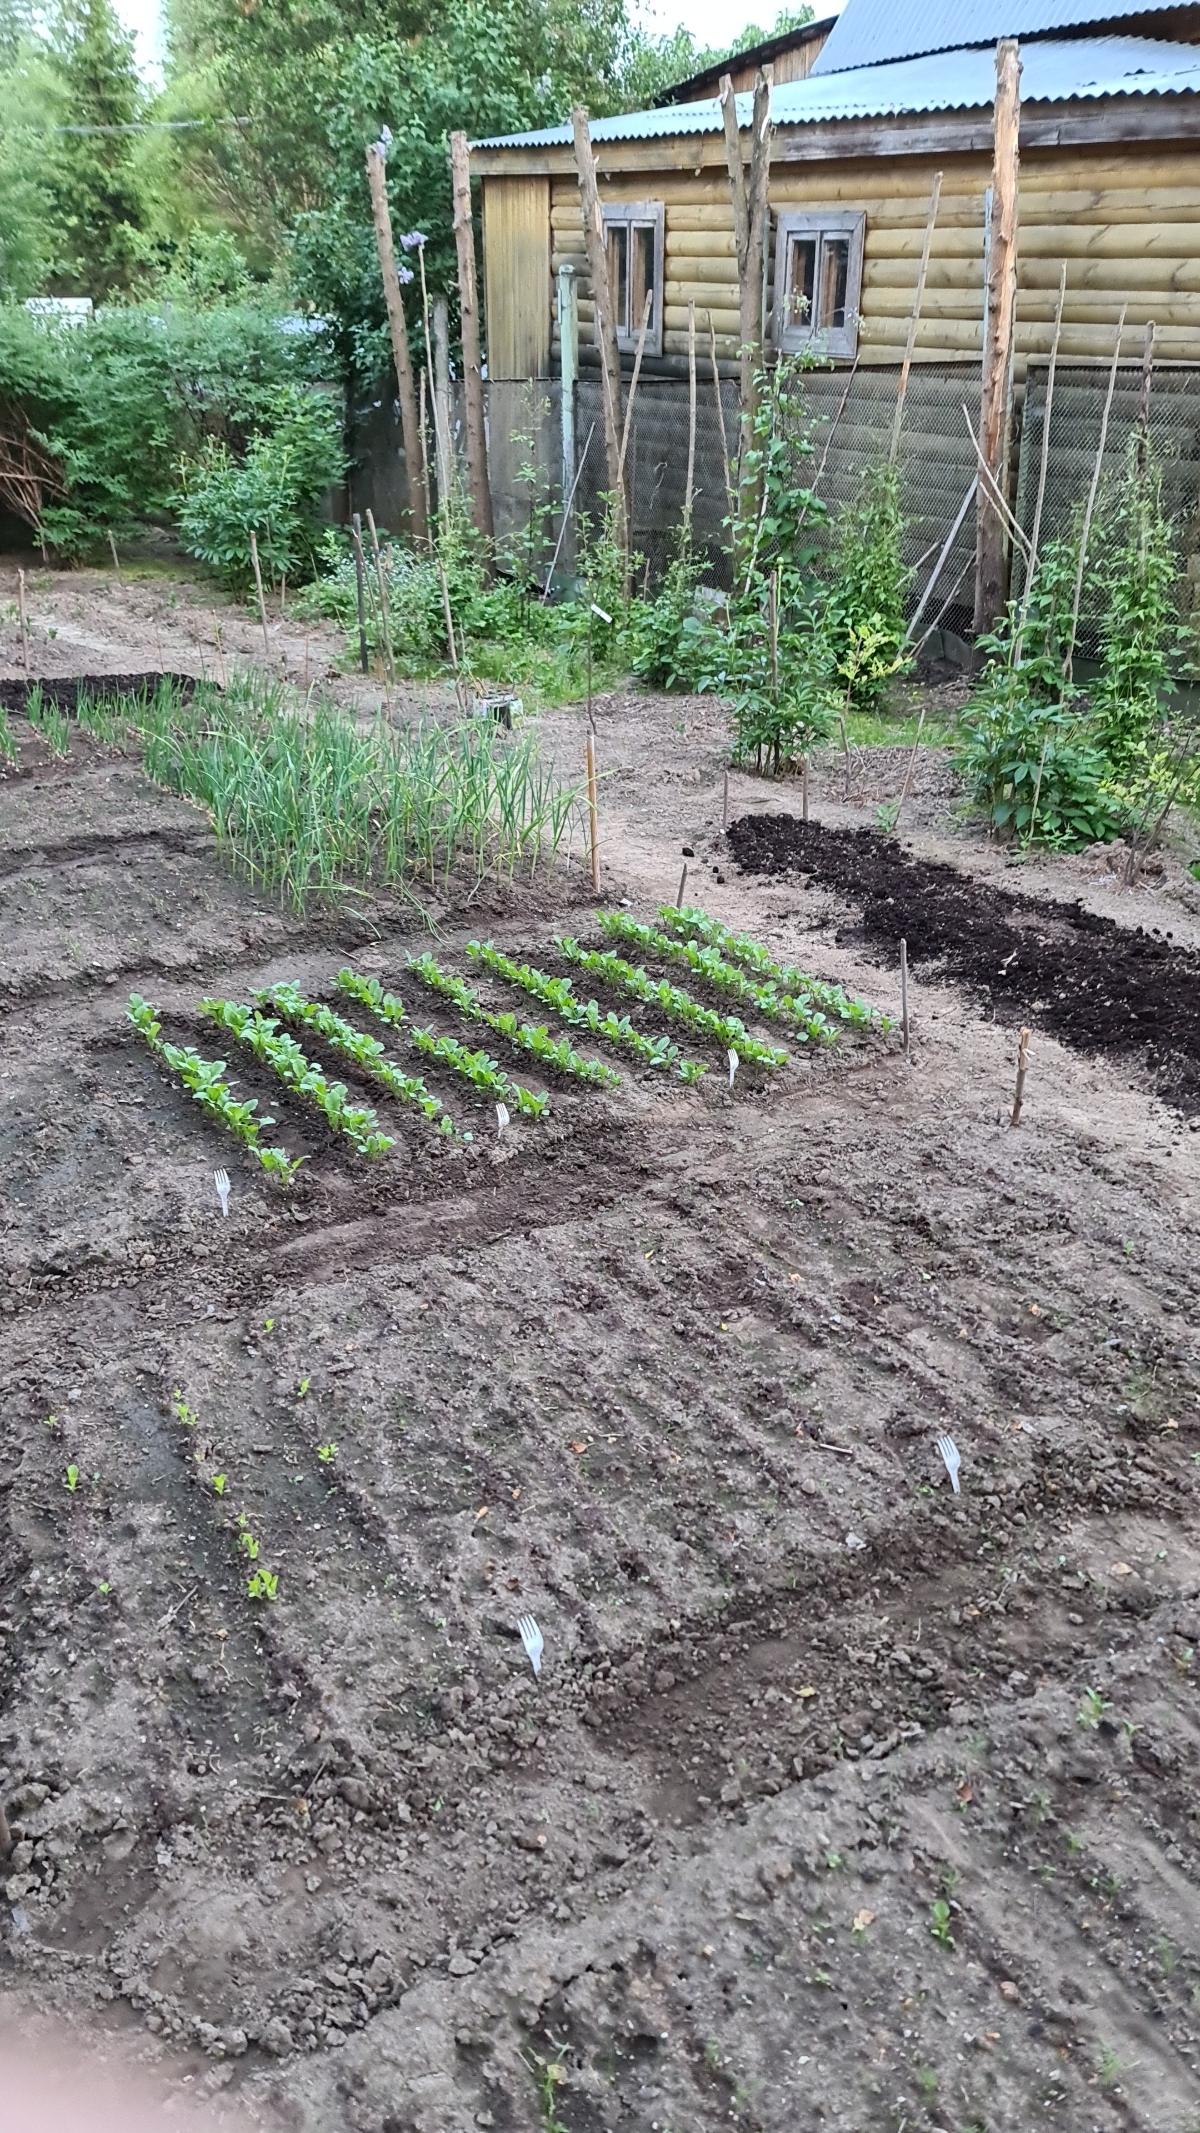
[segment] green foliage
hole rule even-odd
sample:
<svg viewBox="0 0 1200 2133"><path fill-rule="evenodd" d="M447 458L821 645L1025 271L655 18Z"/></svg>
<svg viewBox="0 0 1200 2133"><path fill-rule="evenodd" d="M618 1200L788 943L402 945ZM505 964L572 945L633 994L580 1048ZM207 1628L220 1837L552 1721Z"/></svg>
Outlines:
<svg viewBox="0 0 1200 2133"><path fill-rule="evenodd" d="M904 603L911 574L903 564L898 469L880 461L867 470L858 499L839 518L833 551L825 566L820 629L846 713L868 714L879 706L892 680L908 668Z"/></svg>
<svg viewBox="0 0 1200 2133"><path fill-rule="evenodd" d="M853 1027L876 1026L886 1031L893 1026L887 1018L846 994L841 987L821 981L794 967L778 965L763 947L747 936L736 934L697 908L665 905L658 910L663 927L686 941L699 941L734 963L750 971L761 981L760 994L785 1010L793 1006L801 1012L820 1010Z"/></svg>
<svg viewBox="0 0 1200 2133"><path fill-rule="evenodd" d="M415 1104L446 1138L458 1138L451 1118L444 1113L440 1099L429 1092L420 1076L409 1076L385 1058L381 1043L359 1031L323 1004L308 1002L294 985L281 983L254 995L256 1002L274 1007L283 1019L312 1029L399 1102ZM361 999L369 981L356 980L353 973L343 970L339 975L339 986ZM366 1004L373 1004L369 989L366 993Z"/></svg>
<svg viewBox="0 0 1200 2133"><path fill-rule="evenodd" d="M696 1035L715 1041L724 1048L736 1050L741 1061L753 1061L774 1069L786 1063L787 1050L752 1039L738 1017L718 1015L694 1000L685 990L651 978L643 968L633 966L617 955L602 951L587 951L572 937L555 936L555 943L567 961L595 977L661 1011L668 1019L678 1021Z"/></svg>
<svg viewBox="0 0 1200 2133"><path fill-rule="evenodd" d="M224 439L209 439L198 459L184 459L180 464L181 491L175 500L181 541L186 551L208 564L232 591L243 594L250 586L252 571L251 531L256 535L261 573L271 583L310 572L320 536L316 518L317 504L345 470L337 405L329 396L287 384L278 388L271 405L261 411L267 426L253 434L240 458Z"/></svg>
<svg viewBox="0 0 1200 2133"><path fill-rule="evenodd" d="M582 1057L564 1040L551 1040L545 1025L536 1026L518 1022L515 1016L506 1012L495 1013L486 1008L473 988L454 974L443 971L428 951L418 958L409 958L409 969L441 997L450 1001L467 1019L479 1022L506 1038L514 1047L526 1051L545 1066L598 1086L615 1086L620 1078L613 1070ZM470 944L469 952L475 952L477 944Z"/></svg>
<svg viewBox="0 0 1200 2133"><path fill-rule="evenodd" d="M292 1037L280 1032L278 1021L255 1010L223 999L209 998L200 1002L200 1012L234 1034L260 1062L270 1068L293 1093L314 1102L333 1131L344 1135L356 1151L371 1158L382 1155L395 1143L379 1129L376 1114L368 1107L350 1104L345 1084L329 1082L319 1067L309 1060Z"/></svg>
<svg viewBox="0 0 1200 2133"><path fill-rule="evenodd" d="M513 985L548 1008L568 1026L587 1031L595 1037L629 1053L649 1068L672 1068L684 1082L696 1082L706 1070L705 1066L683 1059L676 1045L664 1037L649 1038L634 1028L628 1017L601 1010L595 1001L580 1002L567 978L554 978L495 949L492 943L468 942L466 953L479 961L487 971ZM620 1077L601 1067L592 1067L588 1078L616 1081Z"/></svg>
<svg viewBox="0 0 1200 2133"><path fill-rule="evenodd" d="M162 1024L149 1004L139 995L131 993L127 1009L128 1018L149 1047L178 1077L207 1113L235 1135L268 1173L291 1178L305 1159L290 1159L283 1149L260 1147L258 1134L276 1122L271 1118L256 1118L257 1100L236 1101L225 1078L225 1061L207 1061L190 1048L173 1046L162 1039Z"/></svg>
<svg viewBox="0 0 1200 2133"><path fill-rule="evenodd" d="M148 263L147 207L135 174L133 128L143 115L146 98L135 64L133 35L123 26L110 0L59 0L51 25L50 54L63 122L73 127L103 130L56 133L51 140L45 166L58 256L53 279L56 292L89 296L97 302L130 289Z"/></svg>
<svg viewBox="0 0 1200 2133"><path fill-rule="evenodd" d="M799 1041L835 1042L836 1032L822 1012L776 990L775 985L759 985L734 964L724 960L718 948L687 938L678 939L616 911L599 913L600 927L609 938L637 947L658 960L679 961L709 985L765 1017L784 1021Z"/></svg>
<svg viewBox="0 0 1200 2133"><path fill-rule="evenodd" d="M975 805L983 811L994 834L1028 843L1035 837L1063 849L1078 849L1116 836L1120 820L1105 791L1106 761L1089 737L1086 720L1071 703L1038 704L1021 669L1006 664L988 670L982 685L962 719L962 734L954 760Z"/></svg>
<svg viewBox="0 0 1200 2133"><path fill-rule="evenodd" d="M1092 694L1095 736L1117 780L1127 778L1154 743L1161 718L1163 697L1173 692L1172 655L1179 653L1178 594L1180 567L1177 538L1163 507L1161 466L1136 435L1130 438L1121 480L1107 502L1096 575L1100 583L1099 618L1102 670Z"/></svg>
<svg viewBox="0 0 1200 2133"><path fill-rule="evenodd" d="M478 1090L506 1104L511 1102L522 1115L540 1117L548 1107L548 1097L530 1091L510 1079L490 1056L482 1050L472 1051L452 1036L439 1036L432 1030L414 1027L410 1031L410 1038L416 1048L437 1063L464 1077Z"/></svg>
<svg viewBox="0 0 1200 2133"><path fill-rule="evenodd" d="M698 609L697 596L700 583L700 564L687 547L671 563L659 592L653 601L632 600L624 639L631 671L652 686L667 689L695 687L699 679L706 620Z"/></svg>

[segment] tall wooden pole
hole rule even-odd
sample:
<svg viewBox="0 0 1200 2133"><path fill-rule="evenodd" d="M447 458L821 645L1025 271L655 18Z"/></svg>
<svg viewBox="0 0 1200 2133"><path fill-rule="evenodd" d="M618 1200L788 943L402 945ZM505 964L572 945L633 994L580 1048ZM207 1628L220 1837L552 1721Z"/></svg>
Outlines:
<svg viewBox="0 0 1200 2133"><path fill-rule="evenodd" d="M473 521L480 536L490 545L494 537L493 512L488 470L479 323L479 310L467 136L461 131L450 135L454 227L457 251L466 418L468 476Z"/></svg>
<svg viewBox="0 0 1200 2133"><path fill-rule="evenodd" d="M396 266L390 215L387 198L385 154L377 142L366 148L366 163L375 232L388 315L397 380L405 458L407 502L412 537L422 546L428 539L427 517L420 477L421 446L416 397L401 289Z"/></svg>
<svg viewBox="0 0 1200 2133"><path fill-rule="evenodd" d="M601 360L607 477L614 515L613 533L620 546L626 547L626 521L621 450L620 364L607 260L607 247L586 109L575 107L572 111L575 156L582 206L585 247L592 286L596 343Z"/></svg>
<svg viewBox="0 0 1200 2133"><path fill-rule="evenodd" d="M899 453L906 396L915 349L943 178L943 172L934 173L924 236L898 389L889 456L889 465L894 465Z"/></svg>
<svg viewBox="0 0 1200 2133"><path fill-rule="evenodd" d="M722 77L720 98L725 134L739 279L741 433L740 483L742 519L757 512L756 483L747 489L748 456L752 449L758 402L758 379L762 366L762 293L764 246L767 222L771 135L770 101L773 75L769 66L756 74L752 114L749 182L747 186L731 76Z"/></svg>
<svg viewBox="0 0 1200 2133"><path fill-rule="evenodd" d="M434 384L434 419L439 508L444 513L449 509L452 497L453 473L450 403L448 308L446 296L436 295L432 303Z"/></svg>
<svg viewBox="0 0 1200 2133"><path fill-rule="evenodd" d="M1001 39L996 48L996 89L994 109L994 160L990 241L987 263L987 305L984 334L979 442L982 462L996 484L1002 483L1006 466L1017 280L1020 83L1021 63L1016 39ZM977 635L992 628L1003 611L1007 588L1003 521L988 483L981 481L977 493L977 546L974 627Z"/></svg>

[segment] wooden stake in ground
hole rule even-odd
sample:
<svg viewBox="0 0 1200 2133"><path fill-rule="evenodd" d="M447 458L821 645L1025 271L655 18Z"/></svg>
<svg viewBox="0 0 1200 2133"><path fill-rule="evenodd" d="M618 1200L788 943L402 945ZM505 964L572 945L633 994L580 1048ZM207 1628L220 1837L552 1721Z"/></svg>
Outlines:
<svg viewBox="0 0 1200 2133"><path fill-rule="evenodd" d="M910 1023L908 999L908 971L906 939L901 938L900 946L901 1023L904 1055L908 1057L910 1049Z"/></svg>
<svg viewBox="0 0 1200 2133"><path fill-rule="evenodd" d="M369 670L369 657L366 624L366 611L365 561L362 546L360 513L354 512L351 521L351 533L355 567L357 612L361 671L365 675Z"/></svg>
<svg viewBox="0 0 1200 2133"><path fill-rule="evenodd" d="M1064 676L1069 681L1072 676L1073 659L1091 526L1103 468L1103 462L1121 352L1127 306L1123 305L1117 325L1114 350L1092 478L1082 523L1070 628L1064 662Z"/></svg>
<svg viewBox="0 0 1200 2133"><path fill-rule="evenodd" d="M987 270L987 305L984 333L979 440L982 463L995 484L1000 485L1007 459L1011 375L1016 302L1020 96L1021 65L1017 40L1005 37L997 44L994 132L993 202ZM1006 595L1004 525L991 490L985 480L977 490L977 537L974 629L977 636L991 629L1003 611Z"/></svg>
<svg viewBox="0 0 1200 2133"><path fill-rule="evenodd" d="M770 114L772 70L769 66L756 73L751 128L749 184L747 188L732 80L728 74L721 79L720 98L725 135L739 281L741 437L740 452L740 514L743 522L753 519L757 511L757 483L749 481L748 468L758 402L758 377L762 367L762 299L763 253L768 215L768 191L772 126Z"/></svg>
<svg viewBox="0 0 1200 2133"><path fill-rule="evenodd" d="M729 518L733 520L736 510L736 495L731 476L728 443L719 375L715 331L710 310L709 315L709 327L713 383L721 442L722 468Z"/></svg>
<svg viewBox="0 0 1200 2133"><path fill-rule="evenodd" d="M26 603L26 582L24 569L18 569L17 575L18 585L18 603L19 625L24 670L27 677L29 673L29 642Z"/></svg>
<svg viewBox="0 0 1200 2133"><path fill-rule="evenodd" d="M489 549L494 537L493 511L488 470L474 232L471 204L468 143L464 132L454 132L450 137L454 224L457 252L466 421L468 475L473 523Z"/></svg>
<svg viewBox="0 0 1200 2133"><path fill-rule="evenodd" d="M256 533L255 529L251 528L249 534L250 549L266 655L269 661L270 655L270 643L263 585ZM160 641L160 666L162 663L162 654Z"/></svg>
<svg viewBox="0 0 1200 2133"><path fill-rule="evenodd" d="M899 450L904 408L928 270L931 248L939 205L943 174L939 171L934 174L921 256L919 264L904 356L899 380L888 464L894 466Z"/></svg>
<svg viewBox="0 0 1200 2133"><path fill-rule="evenodd" d="M608 484L615 516L613 530L620 546L628 548L622 479L620 364L607 260L607 246L586 109L578 106L571 111L575 156L582 207L585 247L592 287L596 343L601 361Z"/></svg>
<svg viewBox="0 0 1200 2133"><path fill-rule="evenodd" d="M419 403L418 424L420 443L421 486L427 522L432 529L433 521L433 512L429 462L426 406L427 398L427 370L422 366L419 377Z"/></svg>
<svg viewBox="0 0 1200 2133"><path fill-rule="evenodd" d="M1137 424L1137 464L1139 475L1144 475L1148 458L1150 401L1151 397L1153 356L1156 333L1156 323L1152 320L1146 324L1144 344L1142 374L1138 405Z"/></svg>
<svg viewBox="0 0 1200 2133"><path fill-rule="evenodd" d="M727 767L724 772L723 789L722 832L726 834L728 827L729 799L729 772Z"/></svg>
<svg viewBox="0 0 1200 2133"><path fill-rule="evenodd" d="M801 794L802 802L802 821L806 823L809 821L809 757L806 753L802 760Z"/></svg>
<svg viewBox="0 0 1200 2133"><path fill-rule="evenodd" d="M375 142L366 150L366 164L376 242L384 289L397 382L405 460L407 506L412 538L422 546L428 540L428 522L420 481L420 445L416 398L402 294L395 259L390 213L387 197L385 151Z"/></svg>
<svg viewBox="0 0 1200 2133"><path fill-rule="evenodd" d="M117 548L114 535L110 527L108 534L108 539L114 567L114 572L118 583L122 582Z"/></svg>
<svg viewBox="0 0 1200 2133"><path fill-rule="evenodd" d="M686 860L683 865L676 900L676 908L683 909L683 900L686 888L688 873Z"/></svg>
<svg viewBox="0 0 1200 2133"><path fill-rule="evenodd" d="M692 519L697 413L696 340L694 299L689 299L688 311L689 421L688 450L683 517L683 540L690 549L692 529Z"/></svg>
<svg viewBox="0 0 1200 2133"><path fill-rule="evenodd" d="M1011 1117L1011 1124L1014 1128L1020 1124L1025 1083L1028 1061L1028 1049L1031 1033L1030 1028L1022 1026L1019 1035L1015 1097Z"/></svg>
<svg viewBox="0 0 1200 2133"><path fill-rule="evenodd" d="M898 827L902 811L909 795L917 761L925 717L925 707L922 705L917 731L909 761L902 790L898 804L893 828Z"/></svg>
<svg viewBox="0 0 1200 2133"><path fill-rule="evenodd" d="M594 736L589 727L585 741L585 751L589 817L591 881L594 894L599 896L601 888L598 840L598 816L596 762Z"/></svg>

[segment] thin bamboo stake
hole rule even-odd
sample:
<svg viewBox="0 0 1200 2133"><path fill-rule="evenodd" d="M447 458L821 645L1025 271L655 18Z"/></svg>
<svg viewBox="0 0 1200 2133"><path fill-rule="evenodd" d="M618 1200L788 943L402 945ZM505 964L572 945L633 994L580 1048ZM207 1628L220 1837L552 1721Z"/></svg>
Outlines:
<svg viewBox="0 0 1200 2133"><path fill-rule="evenodd" d="M377 529L372 510L368 508L365 513L373 551L373 557L380 599L381 619L389 678L394 687L396 677L390 626L390 608L381 550Z"/></svg>
<svg viewBox="0 0 1200 2133"><path fill-rule="evenodd" d="M24 671L28 678L30 665L29 654L29 640L26 601L26 581L24 569L18 569L17 575L18 583L18 603L19 625Z"/></svg>
<svg viewBox="0 0 1200 2133"><path fill-rule="evenodd" d="M838 719L841 735L844 764L845 794L845 802L849 804L851 789L851 764L846 720L844 714L838 713Z"/></svg>
<svg viewBox="0 0 1200 2133"><path fill-rule="evenodd" d="M422 368L420 375L419 406L419 441L421 482L430 548L434 546L432 498L428 452L426 405L427 379L426 369Z"/></svg>
<svg viewBox="0 0 1200 2133"><path fill-rule="evenodd" d="M1071 625L1064 663L1064 678L1069 682L1072 676L1073 658L1091 524L1102 473L1104 453L1118 370L1127 306L1123 306L1119 318L1095 464L1080 537L1080 547L1072 607Z"/></svg>
<svg viewBox="0 0 1200 2133"><path fill-rule="evenodd" d="M114 535L111 527L108 531L108 540L112 557L115 575L118 583L122 581L118 553Z"/></svg>
<svg viewBox="0 0 1200 2133"><path fill-rule="evenodd" d="M255 529L251 528L249 534L250 548L266 656L270 659L270 644L263 584ZM162 663L161 646L160 642L160 664Z"/></svg>
<svg viewBox="0 0 1200 2133"><path fill-rule="evenodd" d="M1037 813L1046 757L1050 739L1050 729L1048 728L1043 741L1031 807L1031 815L1027 842L1032 843L1035 833Z"/></svg>
<svg viewBox="0 0 1200 2133"><path fill-rule="evenodd" d="M728 827L729 799L729 772L727 767L724 772L723 785L722 832L726 834Z"/></svg>
<svg viewBox="0 0 1200 2133"><path fill-rule="evenodd" d="M397 383L405 457L407 501L412 535L417 544L423 546L428 538L428 518L419 479L420 446L417 431L417 409L403 300L396 263L386 184L386 150L377 142L366 149L366 164L376 242L384 290Z"/></svg>
<svg viewBox="0 0 1200 2133"><path fill-rule="evenodd" d="M909 324L904 357L901 367L888 461L889 468L895 464L899 449L905 402L913 358L944 174L938 170L933 176L930 199Z"/></svg>
<svg viewBox="0 0 1200 2133"><path fill-rule="evenodd" d="M1149 442L1149 421L1152 380L1153 356L1156 333L1155 321L1146 322L1141 383L1139 394L1137 421L1137 464L1139 476L1144 475L1147 463Z"/></svg>
<svg viewBox="0 0 1200 2133"><path fill-rule="evenodd" d="M593 893L599 897L601 887L599 854L596 762L594 737L589 727L585 740L585 749L590 839L590 862Z"/></svg>
<svg viewBox="0 0 1200 2133"><path fill-rule="evenodd" d="M1027 615L1033 579L1037 569L1041 524L1048 470L1051 418L1056 370L1066 291L1066 262L1060 268L1059 294L1049 359L1043 420L1038 488L1030 540L1031 559L1027 569L1021 613L1022 629Z"/></svg>
<svg viewBox="0 0 1200 2133"><path fill-rule="evenodd" d="M930 599L975 495L978 479L977 474L972 479L949 533L942 546L932 573L905 633L905 643L909 641Z"/></svg>
<svg viewBox="0 0 1200 2133"><path fill-rule="evenodd" d="M689 299L688 308L689 435L683 523L684 539L689 548L691 543L697 415L696 335L694 299Z"/></svg>
<svg viewBox="0 0 1200 2133"><path fill-rule="evenodd" d="M833 441L849 398L858 366L859 357L856 353L839 406L832 423L825 444L815 478L811 486L814 492L818 491Z"/></svg>
<svg viewBox="0 0 1200 2133"><path fill-rule="evenodd" d="M996 480L986 463L967 408L963 402L963 410L968 432L972 440L983 485L991 499L994 510L999 514L1011 537L1021 549L1027 559L1030 553L1029 542L1006 501Z"/></svg>
<svg viewBox="0 0 1200 2133"><path fill-rule="evenodd" d="M715 333L710 309L708 314L711 349L712 372L721 441L723 477L730 520L734 518L736 510L736 494L731 475L723 402L721 396Z"/></svg>
<svg viewBox="0 0 1200 2133"><path fill-rule="evenodd" d="M646 293L628 398L626 402L620 445L618 464L618 483L623 487L625 462L630 435L633 408L640 372L653 301L653 290Z"/></svg>
<svg viewBox="0 0 1200 2133"><path fill-rule="evenodd" d="M1014 1128L1020 1124L1025 1083L1028 1063L1028 1049L1031 1033L1030 1028L1022 1026L1019 1035L1015 1096L1011 1117L1011 1124Z"/></svg>
<svg viewBox="0 0 1200 2133"><path fill-rule="evenodd" d="M802 801L802 821L806 823L809 821L809 757L807 752L802 760L801 797Z"/></svg>
<svg viewBox="0 0 1200 2133"><path fill-rule="evenodd" d="M685 860L683 865L676 900L676 908L682 908L688 875L688 868Z"/></svg>
<svg viewBox="0 0 1200 2133"><path fill-rule="evenodd" d="M366 623L366 599L365 564L361 536L361 517L356 511L351 519L351 534L355 565L356 597L359 637L360 669L365 676L369 670L369 656Z"/></svg>
<svg viewBox="0 0 1200 2133"><path fill-rule="evenodd" d="M908 1057L910 1050L910 1018L909 1014L907 944L906 939L902 938L900 944L901 1023L904 1055Z"/></svg>
<svg viewBox="0 0 1200 2133"><path fill-rule="evenodd" d="M903 808L908 798L915 770L926 714L925 706L921 708L917 731L909 761L893 827L898 827Z"/></svg>

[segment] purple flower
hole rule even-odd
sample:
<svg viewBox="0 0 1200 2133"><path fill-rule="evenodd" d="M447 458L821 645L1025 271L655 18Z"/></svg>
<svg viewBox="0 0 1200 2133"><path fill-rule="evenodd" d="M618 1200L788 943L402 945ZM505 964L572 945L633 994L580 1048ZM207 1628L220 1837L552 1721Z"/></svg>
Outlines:
<svg viewBox="0 0 1200 2133"><path fill-rule="evenodd" d="M400 284L404 285L412 282L414 278L412 270L405 265L400 264L397 269L397 277Z"/></svg>
<svg viewBox="0 0 1200 2133"><path fill-rule="evenodd" d="M405 250L409 250L422 248L426 242L426 234L418 230L402 234L399 242Z"/></svg>

